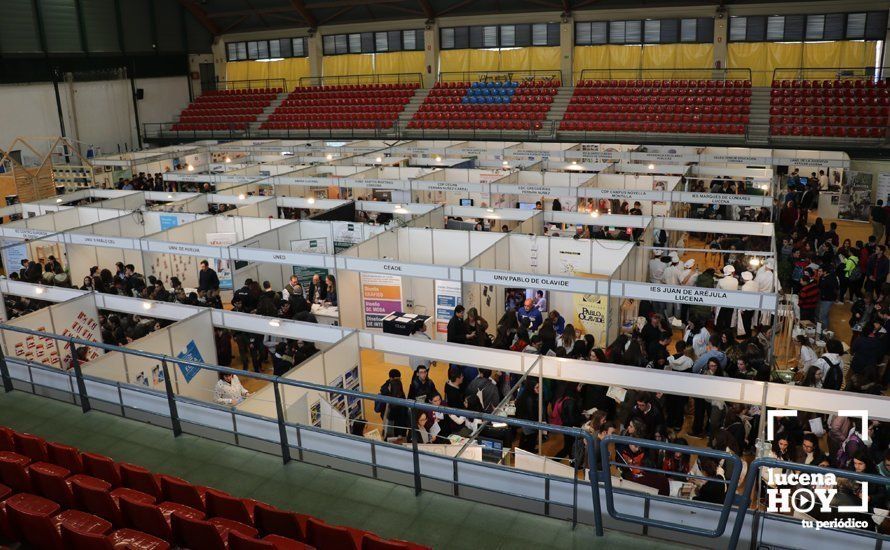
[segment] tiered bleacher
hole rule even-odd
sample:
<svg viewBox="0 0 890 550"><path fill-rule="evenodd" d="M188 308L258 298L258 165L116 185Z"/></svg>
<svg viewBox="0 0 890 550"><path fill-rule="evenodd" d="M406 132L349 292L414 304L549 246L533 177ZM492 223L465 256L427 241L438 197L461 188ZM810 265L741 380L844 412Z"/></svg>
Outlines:
<svg viewBox="0 0 890 550"><path fill-rule="evenodd" d="M369 84L296 87L261 127L262 129L279 130L296 129L375 129L392 127L420 84L414 83Z"/></svg>
<svg viewBox="0 0 890 550"><path fill-rule="evenodd" d="M890 89L886 80L876 81L865 79L818 80L776 80L771 85L770 127L772 136L807 136L841 138L865 138L880 139L886 137L890 104Z"/></svg>
<svg viewBox="0 0 890 550"><path fill-rule="evenodd" d="M315 517L282 510L252 499L243 499L206 487L196 486L176 477L156 474L136 465L116 462L105 456L80 451L73 447L45 441L39 437L0 427L0 538L20 541L40 550L134 549L161 550L174 546L194 550L244 550L267 549L296 550L316 548L320 550L350 550L421 549L425 547L403 541L383 539L367 531L330 525Z"/></svg>
<svg viewBox="0 0 890 550"><path fill-rule="evenodd" d="M437 82L407 127L417 129L464 129L521 130L540 129L561 83L555 79L544 80L469 82Z"/></svg>
<svg viewBox="0 0 890 550"><path fill-rule="evenodd" d="M751 82L747 80L725 80L685 79L675 80L639 79L623 80L596 79L578 81L559 128L564 131L603 132L689 133L696 134L744 134L749 120L751 96Z"/></svg>
<svg viewBox="0 0 890 550"><path fill-rule="evenodd" d="M246 130L249 124L257 121L258 117L283 90L279 88L221 90L205 92L186 108L182 112L178 122L173 125L171 129L175 131L207 131L230 130Z"/></svg>

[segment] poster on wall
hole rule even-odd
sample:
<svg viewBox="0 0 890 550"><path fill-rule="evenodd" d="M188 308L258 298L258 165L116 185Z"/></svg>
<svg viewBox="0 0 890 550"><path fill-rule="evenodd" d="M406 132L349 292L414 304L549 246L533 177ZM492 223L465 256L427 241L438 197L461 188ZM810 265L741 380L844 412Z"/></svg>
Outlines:
<svg viewBox="0 0 890 550"><path fill-rule="evenodd" d="M21 261L28 258L28 249L26 244L16 240L4 240L2 241L3 250L2 259L7 275L18 271L22 268Z"/></svg>
<svg viewBox="0 0 890 550"><path fill-rule="evenodd" d="M214 259L213 264L218 276L220 288L222 290L231 290L233 287L232 269L230 260ZM208 246L227 247L237 242L237 235L233 232L224 232L222 233L208 233L206 236Z"/></svg>
<svg viewBox="0 0 890 550"><path fill-rule="evenodd" d="M839 208L839 219L858 221L868 221L872 202L873 173L850 171L846 181L841 188Z"/></svg>
<svg viewBox="0 0 890 550"><path fill-rule="evenodd" d="M597 345L603 345L606 341L606 317L608 310L608 297L591 294L574 294L574 306L575 318L573 321L574 326L584 334L592 334Z"/></svg>
<svg viewBox="0 0 890 550"><path fill-rule="evenodd" d="M332 222L332 227L334 238L334 252L335 254L352 247L356 244L361 243L363 239L362 225L358 223L346 222Z"/></svg>
<svg viewBox="0 0 890 550"><path fill-rule="evenodd" d="M878 175L876 199L883 199L885 205L890 204L890 173L879 173Z"/></svg>
<svg viewBox="0 0 890 550"><path fill-rule="evenodd" d="M165 214L159 216L161 231L163 231L179 226L179 220L178 216Z"/></svg>
<svg viewBox="0 0 890 550"><path fill-rule="evenodd" d="M186 345L185 349L178 354L177 358L195 362L203 362L203 358L194 340L192 340ZM182 373L186 383L190 383L197 374L202 369L196 366L183 363L177 363Z"/></svg>
<svg viewBox="0 0 890 550"><path fill-rule="evenodd" d="M402 311L402 296L401 277L383 274L361 273L361 280L365 322L365 328L382 328L382 319L387 315L394 312Z"/></svg>
<svg viewBox="0 0 890 550"><path fill-rule="evenodd" d="M291 240L291 248L292 252L328 254L327 238L318 238L316 239ZM292 266L292 273L297 276L300 283L307 292L314 275L318 274L323 280L329 271L325 268L298 266Z"/></svg>
<svg viewBox="0 0 890 550"><path fill-rule="evenodd" d="M455 307L461 303L461 286L460 282L441 280L435 280L436 307L436 332L442 334L446 334L448 322L452 318Z"/></svg>

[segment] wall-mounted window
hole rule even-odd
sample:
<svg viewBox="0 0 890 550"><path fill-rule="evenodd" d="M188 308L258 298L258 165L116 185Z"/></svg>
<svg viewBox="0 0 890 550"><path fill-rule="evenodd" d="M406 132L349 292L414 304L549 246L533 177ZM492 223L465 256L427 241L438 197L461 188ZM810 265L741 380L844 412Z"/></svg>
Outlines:
<svg viewBox="0 0 890 550"><path fill-rule="evenodd" d="M746 41L750 42L761 41L791 42L841 40L884 40L887 27L887 11L882 11L868 12L820 14L805 14L777 16L735 16L730 18L729 41L734 42Z"/></svg>
<svg viewBox="0 0 890 550"><path fill-rule="evenodd" d="M241 42L226 42L227 61L258 60L276 59L307 56L306 38L287 38L281 39L251 41Z"/></svg>
<svg viewBox="0 0 890 550"><path fill-rule="evenodd" d="M577 22L575 26L575 45L631 44L709 43L713 42L714 23L712 18L688 18L686 19L659 19Z"/></svg>
<svg viewBox="0 0 890 550"><path fill-rule="evenodd" d="M558 46L560 42L560 23L541 23L534 24L485 25L464 27L444 27L440 29L440 50L461 49L488 49L539 46Z"/></svg>
<svg viewBox="0 0 890 550"><path fill-rule="evenodd" d="M410 30L369 32L337 35L323 35L323 55L357 54L356 53L366 54L405 51L420 51L424 49L424 41L423 30L417 29Z"/></svg>

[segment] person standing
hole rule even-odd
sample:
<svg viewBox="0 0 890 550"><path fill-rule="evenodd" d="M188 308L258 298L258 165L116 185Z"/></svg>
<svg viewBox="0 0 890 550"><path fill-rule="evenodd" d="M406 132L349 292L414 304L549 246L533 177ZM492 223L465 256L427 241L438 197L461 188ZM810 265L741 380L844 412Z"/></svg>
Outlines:
<svg viewBox="0 0 890 550"><path fill-rule="evenodd" d="M870 220L873 230L873 234L876 238L876 242L881 242L885 231L885 224L887 220L886 212L884 208L884 202L882 199L878 199L875 206L871 207Z"/></svg>
<svg viewBox="0 0 890 550"><path fill-rule="evenodd" d="M682 269L679 265L680 259L676 252L672 252L670 255L670 263L665 269L663 273L663 282L665 285L678 286L679 284L680 274ZM671 301L665 304L665 316L669 319L676 316L679 313L677 305Z"/></svg>
<svg viewBox="0 0 890 550"><path fill-rule="evenodd" d="M739 310L739 317L737 320L737 329L738 333L744 333L746 337L750 337L752 334L751 328L755 310ZM754 280L753 274L749 271L744 271L742 274L742 279L744 282L741 288L741 291L746 292L757 292L758 288L758 284Z"/></svg>
<svg viewBox="0 0 890 550"><path fill-rule="evenodd" d="M732 265L725 265L723 268L723 277L717 281L716 286L719 289L729 291L737 291L739 287L739 282L735 275L735 267ZM721 330L729 329L732 319L733 309L729 307L721 307L717 307L716 322L716 327Z"/></svg>
<svg viewBox="0 0 890 550"><path fill-rule="evenodd" d="M816 310L819 304L820 292L819 285L812 271L808 269L804 272L801 281L802 286L799 294L798 305L800 312L800 319L813 322L816 322Z"/></svg>
<svg viewBox="0 0 890 550"><path fill-rule="evenodd" d="M202 260L200 263L200 268L198 286L198 290L207 292L211 291L215 292L219 290L220 283L216 271L209 267L209 264L207 260Z"/></svg>

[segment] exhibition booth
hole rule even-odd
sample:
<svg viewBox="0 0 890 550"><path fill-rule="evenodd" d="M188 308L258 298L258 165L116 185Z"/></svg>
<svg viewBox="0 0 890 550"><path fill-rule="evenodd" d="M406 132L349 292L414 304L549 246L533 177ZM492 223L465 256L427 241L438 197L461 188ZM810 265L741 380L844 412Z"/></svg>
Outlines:
<svg viewBox="0 0 890 550"><path fill-rule="evenodd" d="M380 329L385 316L397 312L428 316L435 319L436 331L430 331L430 337L445 339L443 323L447 323L456 304L461 302L461 267L499 240L506 237L503 233L452 230L432 228L404 227L384 232L338 255L337 267L341 320L343 326Z"/></svg>
<svg viewBox="0 0 890 550"><path fill-rule="evenodd" d="M64 236L68 268L72 278L72 284L79 287L83 278L89 274L91 267L96 266L113 270L116 263L132 264L136 272L145 274L145 268L140 240L148 235L152 235L180 225L188 224L198 219L198 215L190 213L173 213L150 211L129 212L123 215L95 223L78 227L68 232Z"/></svg>
<svg viewBox="0 0 890 550"><path fill-rule="evenodd" d="M80 365L84 376L93 377L124 384L141 386L160 393L165 393L166 376L170 376L173 391L176 395L195 400L210 403L214 403L214 391L218 378L217 373L182 363L176 363L175 358L214 364L218 364L210 309L205 310L158 329L124 346L136 350L160 354L173 358L166 366L155 359L113 351ZM101 399L101 395L94 395Z"/></svg>
<svg viewBox="0 0 890 550"><path fill-rule="evenodd" d="M203 152L204 148L200 144L171 146L130 152L121 154L98 157L91 160L96 184L106 188L115 188L120 178L127 179L142 173L149 174L162 173L188 166L200 164L204 156Z"/></svg>
<svg viewBox="0 0 890 550"><path fill-rule="evenodd" d="M496 322L504 311L512 309L522 312L523 302L531 299L541 315L532 327L537 328L541 320L554 311L581 333L592 334L600 345L617 337L620 324L620 302L617 297L609 299L611 279L630 280L643 280L645 273L634 260L640 249L629 241L582 239L509 234L468 262L463 269L463 294L465 307L475 307L485 319ZM641 217L629 217L639 221Z"/></svg>

